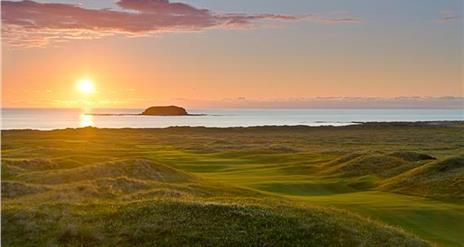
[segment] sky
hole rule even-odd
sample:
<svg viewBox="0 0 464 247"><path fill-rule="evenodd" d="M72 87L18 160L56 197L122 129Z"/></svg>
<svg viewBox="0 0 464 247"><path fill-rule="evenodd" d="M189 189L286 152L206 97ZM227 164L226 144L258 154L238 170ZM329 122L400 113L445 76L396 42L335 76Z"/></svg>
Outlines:
<svg viewBox="0 0 464 247"><path fill-rule="evenodd" d="M188 107L303 107L346 106L347 102L356 102L355 107L375 103L377 107L424 105L433 107L458 108L463 106L464 87L463 76L463 0L286 0L187 0L179 1L157 0L116 0L82 1L60 0L55 1L38 0L34 1L2 1L2 107L80 107L84 104L100 108L130 108L161 104L178 104ZM76 83L85 79L91 80L96 88L92 94L86 94L76 89Z"/></svg>

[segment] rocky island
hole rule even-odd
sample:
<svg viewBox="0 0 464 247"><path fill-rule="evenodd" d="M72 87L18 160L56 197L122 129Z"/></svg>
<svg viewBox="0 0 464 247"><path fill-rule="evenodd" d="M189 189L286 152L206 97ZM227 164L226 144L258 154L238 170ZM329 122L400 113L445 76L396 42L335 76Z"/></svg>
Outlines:
<svg viewBox="0 0 464 247"><path fill-rule="evenodd" d="M141 113L132 114L122 113L85 113L85 115L100 116L141 116L139 115L146 116L206 116L206 114L191 114L186 111L185 108L171 105L172 106L153 106L146 109Z"/></svg>
<svg viewBox="0 0 464 247"><path fill-rule="evenodd" d="M144 110L141 114L142 115L155 116L185 116L190 115L184 108L176 106L153 106Z"/></svg>

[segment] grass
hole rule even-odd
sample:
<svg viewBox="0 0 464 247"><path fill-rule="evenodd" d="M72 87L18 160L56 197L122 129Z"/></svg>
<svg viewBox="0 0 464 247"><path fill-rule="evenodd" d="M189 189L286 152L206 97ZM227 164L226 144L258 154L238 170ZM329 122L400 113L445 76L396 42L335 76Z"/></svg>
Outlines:
<svg viewBox="0 0 464 247"><path fill-rule="evenodd" d="M4 223L7 227L2 232L7 236L17 233L20 238L5 238L4 244L23 246L54 245L84 246L92 245L115 246L151 246L155 245L170 246L174 245L189 246L251 246L274 245L296 246L371 245L377 245L386 243L390 245L425 246L425 243L393 228L352 215L343 215L339 212L327 210L302 208L275 204L271 207L243 201L241 203L173 200L146 200L120 204L96 204L74 205L51 204L32 210L26 210L18 208L7 208Z"/></svg>
<svg viewBox="0 0 464 247"><path fill-rule="evenodd" d="M462 233L464 226L464 208L461 203L456 204L443 202L414 196L401 195L392 193L372 191L343 194L327 197L328 196L315 197L297 198L297 200L305 200L309 203L315 203L323 205L339 207L347 209L394 226L399 226L441 246L461 246L463 238Z"/></svg>
<svg viewBox="0 0 464 247"><path fill-rule="evenodd" d="M382 189L389 190L401 193L405 193L443 199L464 201L464 156L460 156L458 157L452 157L441 161L433 162L427 164L416 168L404 173L399 176L383 181L380 187Z"/></svg>
<svg viewBox="0 0 464 247"><path fill-rule="evenodd" d="M462 123L427 124L376 123L344 127L264 127L240 128L100 129L91 128L48 131L2 131L2 245L7 246L134 246L235 246L377 246L381 245L396 246L461 246L464 241L464 171L464 131Z"/></svg>

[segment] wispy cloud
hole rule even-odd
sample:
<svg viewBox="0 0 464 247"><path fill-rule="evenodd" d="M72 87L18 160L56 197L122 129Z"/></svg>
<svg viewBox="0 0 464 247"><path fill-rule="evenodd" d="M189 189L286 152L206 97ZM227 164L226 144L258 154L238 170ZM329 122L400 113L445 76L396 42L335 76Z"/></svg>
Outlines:
<svg viewBox="0 0 464 247"><path fill-rule="evenodd" d="M462 20L463 16L455 11L442 11L441 14L441 18L437 21L440 23L444 24L460 20Z"/></svg>
<svg viewBox="0 0 464 247"><path fill-rule="evenodd" d="M446 96L448 97L403 97L387 98L365 97L328 97L306 98L269 99L264 100L256 99L249 99L242 97L217 100L204 100L179 98L172 100L179 104L198 108L206 108L210 107L217 108L292 108L315 109L462 109L464 105L464 97Z"/></svg>
<svg viewBox="0 0 464 247"><path fill-rule="evenodd" d="M55 3L39 3L27 0L21 1L2 1L2 26L3 41L11 46L24 47L44 46L53 43L67 41L75 39L93 39L108 35L121 34L129 36L136 36L164 32L199 31L212 28L232 29L253 26L266 21L291 21L304 20L328 24L340 24L359 23L358 18L348 16L326 16L313 14L302 16L263 13L265 14L216 13L206 9L197 8L183 3L173 2L166 0L121 0L116 3L121 9L88 9L78 5Z"/></svg>

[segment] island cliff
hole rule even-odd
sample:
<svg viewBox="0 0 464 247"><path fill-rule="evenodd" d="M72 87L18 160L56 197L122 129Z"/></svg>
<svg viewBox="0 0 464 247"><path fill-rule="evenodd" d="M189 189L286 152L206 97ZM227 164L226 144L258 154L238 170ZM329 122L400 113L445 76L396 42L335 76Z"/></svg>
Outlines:
<svg viewBox="0 0 464 247"><path fill-rule="evenodd" d="M161 116L184 116L189 115L187 111L184 108L176 106L153 106L146 109L142 113L142 115Z"/></svg>

